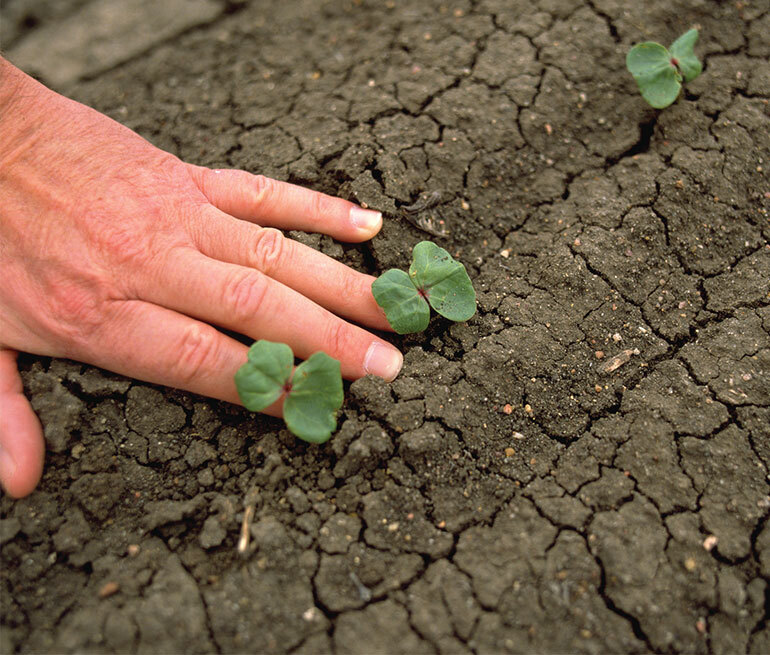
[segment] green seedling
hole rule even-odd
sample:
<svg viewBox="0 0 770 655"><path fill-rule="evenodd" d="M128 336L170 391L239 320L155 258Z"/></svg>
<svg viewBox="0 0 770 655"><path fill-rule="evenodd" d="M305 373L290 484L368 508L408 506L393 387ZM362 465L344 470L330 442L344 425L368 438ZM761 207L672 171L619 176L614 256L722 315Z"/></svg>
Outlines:
<svg viewBox="0 0 770 655"><path fill-rule="evenodd" d="M372 285L372 292L376 301L383 309L390 325L399 334L413 333L425 330L429 324L431 307L440 315L452 321L464 321L470 319L476 312L476 298L474 289L463 264L453 259L449 253L432 242L423 241L414 246L412 262L408 273L398 269L390 269L381 275Z"/></svg>
<svg viewBox="0 0 770 655"><path fill-rule="evenodd" d="M300 439L314 443L322 443L328 440L336 428L336 413L343 404L344 396L339 362L322 352L317 352L298 366L292 375L294 356L290 346L259 339L248 350L248 361L236 372L235 379L237 391L244 406L251 411L261 411L285 395L283 414L288 429Z"/></svg>
<svg viewBox="0 0 770 655"><path fill-rule="evenodd" d="M652 107L660 109L668 106L674 102L678 96L682 85L682 80L689 82L696 78L702 71L702 65L693 52L693 48L698 36L698 29L691 29L679 37L668 49L656 42L645 42L634 46L628 53L626 59L627 67L636 81L642 96Z"/></svg>

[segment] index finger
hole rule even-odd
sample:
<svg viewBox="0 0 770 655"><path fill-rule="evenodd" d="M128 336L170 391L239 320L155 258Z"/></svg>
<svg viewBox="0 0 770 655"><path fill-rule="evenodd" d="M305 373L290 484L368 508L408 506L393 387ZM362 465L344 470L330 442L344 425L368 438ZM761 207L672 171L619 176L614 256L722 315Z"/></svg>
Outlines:
<svg viewBox="0 0 770 655"><path fill-rule="evenodd" d="M231 216L261 225L282 229L324 233L341 241L358 242L372 238L382 227L382 213L360 207L348 201L299 186L235 169L211 169L190 165L189 169L195 183L211 204Z"/></svg>

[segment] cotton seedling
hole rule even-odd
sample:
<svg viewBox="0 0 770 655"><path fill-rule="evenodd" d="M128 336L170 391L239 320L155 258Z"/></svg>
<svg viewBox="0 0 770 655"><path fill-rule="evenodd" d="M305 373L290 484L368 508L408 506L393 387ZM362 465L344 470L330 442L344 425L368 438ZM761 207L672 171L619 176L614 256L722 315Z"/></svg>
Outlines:
<svg viewBox="0 0 770 655"><path fill-rule="evenodd" d="M279 399L285 397L283 408L284 420L289 430L302 440L314 443L322 443L328 440L336 428L336 414L343 403L344 395L339 361L321 352L315 353L293 370L294 356L290 346L259 339L248 350L248 361L236 372L235 379L237 391L244 406L251 411L261 411Z"/></svg>
<svg viewBox="0 0 770 655"><path fill-rule="evenodd" d="M476 312L476 298L474 289L463 264L454 260L446 250L429 241L422 241L414 247L412 260L408 274L400 269L391 269L382 274L372 285L372 292L376 301L383 309L390 325L399 334L413 333L425 330L429 324L431 307L440 315L452 321L464 321L470 319Z"/></svg>
<svg viewBox="0 0 770 655"><path fill-rule="evenodd" d="M698 36L698 29L691 29L679 37L668 49L656 42L645 42L634 46L628 53L626 59L627 68L635 79L642 96L652 107L660 109L671 105L677 98L681 89L682 81L689 82L696 78L702 71L702 65L693 52L693 48Z"/></svg>

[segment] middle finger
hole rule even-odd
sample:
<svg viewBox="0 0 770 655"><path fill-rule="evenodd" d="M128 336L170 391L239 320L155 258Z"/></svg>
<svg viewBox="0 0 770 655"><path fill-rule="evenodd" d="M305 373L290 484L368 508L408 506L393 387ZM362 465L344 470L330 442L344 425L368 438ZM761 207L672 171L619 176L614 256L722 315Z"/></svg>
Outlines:
<svg viewBox="0 0 770 655"><path fill-rule="evenodd" d="M210 206L194 220L191 230L194 243L203 254L214 259L256 269L338 315L376 329L393 331L376 302L371 291L374 276L360 273L310 247L284 236L282 232L273 228L265 228L230 216Z"/></svg>

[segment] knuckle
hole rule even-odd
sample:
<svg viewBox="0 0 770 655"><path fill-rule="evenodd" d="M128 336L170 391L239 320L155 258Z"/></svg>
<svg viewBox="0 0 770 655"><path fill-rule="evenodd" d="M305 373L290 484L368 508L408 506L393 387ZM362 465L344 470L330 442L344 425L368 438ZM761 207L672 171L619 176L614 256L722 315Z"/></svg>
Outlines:
<svg viewBox="0 0 770 655"><path fill-rule="evenodd" d="M89 285L83 286L73 283L59 283L49 287L47 295L49 312L47 312L52 332L57 335L66 351L70 353L79 352L87 348L105 322L104 304L107 299L105 291L101 288L93 289Z"/></svg>
<svg viewBox="0 0 770 655"><path fill-rule="evenodd" d="M216 329L207 325L193 322L186 326L182 334L178 351L173 359L170 370L174 380L186 386L218 369L220 337Z"/></svg>
<svg viewBox="0 0 770 655"><path fill-rule="evenodd" d="M348 306L353 307L357 306L367 295L371 295L371 282L364 276L356 272L350 273L346 272L342 277L340 283L342 298Z"/></svg>
<svg viewBox="0 0 770 655"><path fill-rule="evenodd" d="M271 178L261 175L255 175L253 178L253 182L255 194L254 204L258 208L262 207L272 199L276 192L276 182Z"/></svg>
<svg viewBox="0 0 770 655"><path fill-rule="evenodd" d="M333 199L323 193L315 192L310 197L310 206L309 211L310 215L322 221L331 217L334 214Z"/></svg>
<svg viewBox="0 0 770 655"><path fill-rule="evenodd" d="M288 256L288 251L290 247L290 242L279 230L272 228L261 228L257 231L252 253L254 263L254 267L268 275L281 265Z"/></svg>
<svg viewBox="0 0 770 655"><path fill-rule="evenodd" d="M167 212L161 203L148 203L142 210L141 217L123 222L109 221L104 218L105 212L100 212L96 207L89 222L95 228L91 232L91 244L93 251L110 268L117 270L145 261L148 251L152 251L152 243L145 236L147 225L152 225L155 236L160 232L166 221Z"/></svg>
<svg viewBox="0 0 770 655"><path fill-rule="evenodd" d="M235 321L239 324L252 320L262 310L268 288L268 282L266 276L258 271L247 270L239 271L228 280L223 292L223 298L224 306Z"/></svg>
<svg viewBox="0 0 770 655"><path fill-rule="evenodd" d="M330 324L325 335L324 346L324 351L331 356L339 359L345 354L351 352L354 340L351 326L340 319L334 319Z"/></svg>

